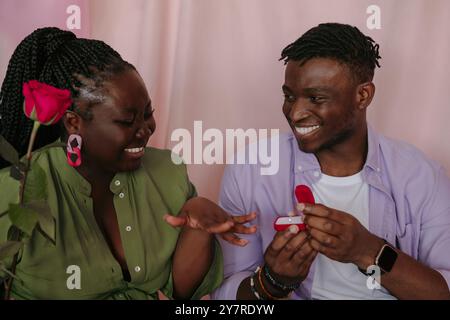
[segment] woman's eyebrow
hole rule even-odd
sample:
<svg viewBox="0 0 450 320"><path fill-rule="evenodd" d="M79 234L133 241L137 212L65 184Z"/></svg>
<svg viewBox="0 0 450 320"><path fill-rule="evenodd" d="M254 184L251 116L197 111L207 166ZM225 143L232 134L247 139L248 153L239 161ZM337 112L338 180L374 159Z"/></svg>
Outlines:
<svg viewBox="0 0 450 320"><path fill-rule="evenodd" d="M129 113L134 113L139 109L135 106L126 106L120 109L122 110ZM151 107L151 101L150 100L147 102L146 103L144 107L144 110L150 107Z"/></svg>

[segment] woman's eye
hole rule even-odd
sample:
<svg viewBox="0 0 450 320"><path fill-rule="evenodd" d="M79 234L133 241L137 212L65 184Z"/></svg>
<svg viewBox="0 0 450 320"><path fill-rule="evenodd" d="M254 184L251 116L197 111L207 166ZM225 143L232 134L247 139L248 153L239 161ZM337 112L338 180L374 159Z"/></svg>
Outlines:
<svg viewBox="0 0 450 320"><path fill-rule="evenodd" d="M152 109L148 111L148 109L144 114L144 119L146 120L152 117L155 110L153 107Z"/></svg>
<svg viewBox="0 0 450 320"><path fill-rule="evenodd" d="M120 120L117 122L125 126L130 127L133 125L134 121L132 120Z"/></svg>

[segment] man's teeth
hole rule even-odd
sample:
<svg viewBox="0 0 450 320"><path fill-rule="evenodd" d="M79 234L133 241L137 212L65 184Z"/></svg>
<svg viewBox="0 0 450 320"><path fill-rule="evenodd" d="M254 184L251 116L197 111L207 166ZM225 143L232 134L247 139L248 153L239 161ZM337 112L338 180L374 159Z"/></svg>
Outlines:
<svg viewBox="0 0 450 320"><path fill-rule="evenodd" d="M304 135L309 133L319 128L321 126L315 125L317 126L303 127L295 127L295 129L299 134Z"/></svg>
<svg viewBox="0 0 450 320"><path fill-rule="evenodd" d="M135 148L125 149L126 152L132 153L136 153L140 152L145 148L141 147L139 148Z"/></svg>

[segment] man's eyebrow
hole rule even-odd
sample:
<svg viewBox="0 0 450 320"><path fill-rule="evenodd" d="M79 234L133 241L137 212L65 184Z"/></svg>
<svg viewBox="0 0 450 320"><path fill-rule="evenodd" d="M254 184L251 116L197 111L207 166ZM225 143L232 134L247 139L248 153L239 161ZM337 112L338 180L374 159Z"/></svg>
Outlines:
<svg viewBox="0 0 450 320"><path fill-rule="evenodd" d="M282 85L282 90L285 91L292 92L292 90L286 85Z"/></svg>
<svg viewBox="0 0 450 320"><path fill-rule="evenodd" d="M332 87L326 86L318 86L320 87L315 87L305 88L304 87L303 92L308 93L328 93L333 91Z"/></svg>
<svg viewBox="0 0 450 320"><path fill-rule="evenodd" d="M302 89L303 92L307 94L327 93L329 93L333 91L333 88L329 86L320 86L316 87L311 87ZM287 85L283 85L282 88L283 91L286 92L292 93L293 92Z"/></svg>

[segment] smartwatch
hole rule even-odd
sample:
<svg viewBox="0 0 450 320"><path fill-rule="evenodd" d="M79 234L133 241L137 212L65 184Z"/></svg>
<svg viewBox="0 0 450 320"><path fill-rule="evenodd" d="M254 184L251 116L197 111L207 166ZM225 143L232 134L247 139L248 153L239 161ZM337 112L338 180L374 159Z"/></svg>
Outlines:
<svg viewBox="0 0 450 320"><path fill-rule="evenodd" d="M394 248L392 247L385 241L385 243L380 250L375 259L375 265L379 267L381 270L382 275L383 273L390 272L396 261L398 255Z"/></svg>
<svg viewBox="0 0 450 320"><path fill-rule="evenodd" d="M383 245L375 258L375 265L380 268L381 275L385 273L390 272L394 265L396 261L398 255L394 248L390 245L388 244L386 240L384 240L384 245ZM368 274L365 270L358 268L360 272L368 276L372 274Z"/></svg>

